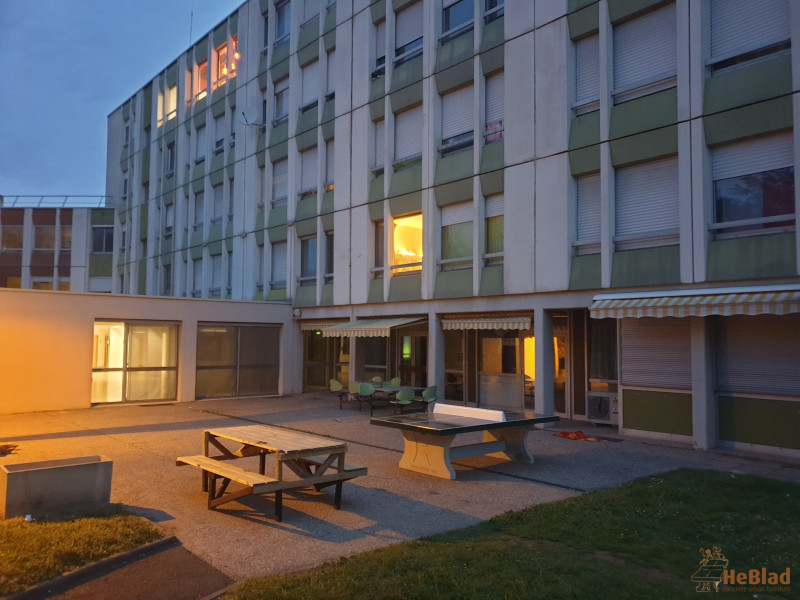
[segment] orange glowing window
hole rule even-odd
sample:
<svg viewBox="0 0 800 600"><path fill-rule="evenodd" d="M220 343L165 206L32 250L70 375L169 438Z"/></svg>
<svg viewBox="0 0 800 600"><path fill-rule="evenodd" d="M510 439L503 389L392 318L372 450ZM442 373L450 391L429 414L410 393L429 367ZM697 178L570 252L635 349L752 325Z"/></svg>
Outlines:
<svg viewBox="0 0 800 600"><path fill-rule="evenodd" d="M393 221L394 228L393 235L393 261L392 268L394 273L413 272L420 271L422 267L422 258L423 254L422 243L422 215L418 213L405 216L395 217Z"/></svg>

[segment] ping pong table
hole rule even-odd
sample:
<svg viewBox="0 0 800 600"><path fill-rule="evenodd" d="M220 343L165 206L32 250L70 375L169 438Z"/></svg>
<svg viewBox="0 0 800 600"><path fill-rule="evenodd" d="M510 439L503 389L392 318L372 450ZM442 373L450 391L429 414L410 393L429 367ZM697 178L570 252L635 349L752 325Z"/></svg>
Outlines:
<svg viewBox="0 0 800 600"><path fill-rule="evenodd" d="M452 480L457 477L450 460L474 456L486 455L497 458L533 464L534 459L526 447L527 434L537 425L560 420L557 416L538 416L528 411L516 411L496 410L449 405L437 403L431 413L419 413L391 417L371 418L370 424L400 429L404 439L404 452L399 464L400 468ZM451 447L456 435L478 431L483 432L483 442Z"/></svg>

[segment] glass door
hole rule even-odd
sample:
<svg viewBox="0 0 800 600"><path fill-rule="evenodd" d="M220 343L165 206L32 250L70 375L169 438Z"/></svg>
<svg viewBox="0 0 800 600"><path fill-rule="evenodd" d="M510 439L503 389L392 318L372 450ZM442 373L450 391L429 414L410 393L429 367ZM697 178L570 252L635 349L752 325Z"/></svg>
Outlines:
<svg viewBox="0 0 800 600"><path fill-rule="evenodd" d="M397 335L398 345L398 369L401 385L419 387L427 387L427 333L410 332L406 334Z"/></svg>

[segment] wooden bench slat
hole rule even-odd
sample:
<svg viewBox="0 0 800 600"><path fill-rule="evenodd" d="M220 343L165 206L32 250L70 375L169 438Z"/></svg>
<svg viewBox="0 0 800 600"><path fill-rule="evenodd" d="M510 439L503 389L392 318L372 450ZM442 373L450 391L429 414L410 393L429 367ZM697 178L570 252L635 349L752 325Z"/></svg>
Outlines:
<svg viewBox="0 0 800 600"><path fill-rule="evenodd" d="M252 486L263 484L278 483L278 480L265 475L246 470L231 463L200 455L195 456L179 457L176 461L177 465L186 464L200 468L244 485Z"/></svg>

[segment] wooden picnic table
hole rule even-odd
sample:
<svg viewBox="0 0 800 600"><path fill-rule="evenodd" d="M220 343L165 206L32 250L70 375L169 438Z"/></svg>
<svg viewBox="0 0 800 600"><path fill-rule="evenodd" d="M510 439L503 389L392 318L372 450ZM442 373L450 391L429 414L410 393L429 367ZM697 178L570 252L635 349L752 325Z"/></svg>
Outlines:
<svg viewBox="0 0 800 600"><path fill-rule="evenodd" d="M214 428L203 432L203 454L199 456L181 457L177 459L179 465L190 464L203 470L202 489L209 494L208 504L210 509L250 494L275 493L276 520L282 520L282 492L313 487L318 490L331 485L336 485L334 504L336 509L340 509L342 482L366 474L367 468L345 464L346 443L333 439L270 425L249 425L232 427ZM258 474L234 465L229 461L252 456L259 456ZM266 457L269 453L275 456L275 476L266 475ZM233 481L243 485L244 489L226 494L228 485ZM220 489L216 488L217 479L223 480Z"/></svg>

